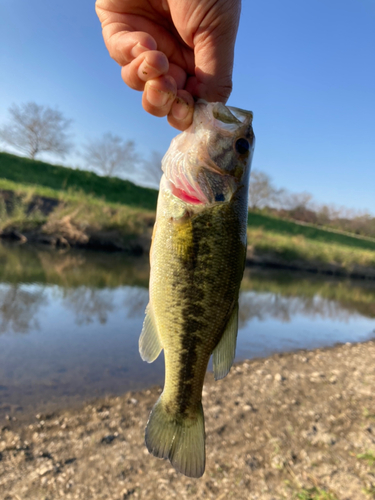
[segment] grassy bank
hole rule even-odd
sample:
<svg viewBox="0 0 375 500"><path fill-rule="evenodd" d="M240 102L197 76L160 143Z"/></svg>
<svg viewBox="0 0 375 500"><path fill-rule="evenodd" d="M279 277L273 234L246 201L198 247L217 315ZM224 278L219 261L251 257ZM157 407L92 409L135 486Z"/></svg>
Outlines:
<svg viewBox="0 0 375 500"><path fill-rule="evenodd" d="M154 217L154 211L143 208L125 204L109 202L77 190L70 189L66 191L54 189L42 186L29 186L0 178L0 234L12 237L16 234L28 240L56 245L66 246L91 247L107 249L126 249L131 242L141 239L150 240Z"/></svg>
<svg viewBox="0 0 375 500"><path fill-rule="evenodd" d="M299 223L289 220L274 217L255 212L249 212L248 225L250 230L261 228L264 232L282 235L290 237L295 236L303 237L304 239L327 244L358 248L375 251L375 239L358 236L353 234L330 230L311 225Z"/></svg>
<svg viewBox="0 0 375 500"><path fill-rule="evenodd" d="M0 233L13 235L15 231L23 234L31 242L37 232L39 239L46 243L114 249L126 249L129 242L137 240L148 252L155 213L157 194L155 190L140 187L123 180L100 177L93 173L56 166L0 152ZM318 270L331 265L353 273L358 271L358 267L370 269L375 274L375 240L273 217L257 212L250 212L248 220L248 262L265 258L268 263L289 264L295 262L306 263Z"/></svg>
<svg viewBox="0 0 375 500"><path fill-rule="evenodd" d="M255 257L267 256L287 263L292 263L298 261L310 262L316 266L323 265L333 265L354 271L357 266L373 268L375 271L375 250L363 249L361 245L354 247L355 240L349 244L336 243L331 243L331 236L328 231L326 240L315 240L306 237L302 234L296 235L281 234L274 231L268 231L261 228L253 228L248 230L248 255Z"/></svg>
<svg viewBox="0 0 375 500"><path fill-rule="evenodd" d="M53 165L44 162L32 160L25 158L1 152L0 155L0 178L9 180L22 185L29 186L50 188L56 191L66 192L70 190L75 192L79 192L113 203L119 203L155 211L157 198L157 191L152 189L144 188L136 185L129 181L116 178L102 177L91 172Z"/></svg>

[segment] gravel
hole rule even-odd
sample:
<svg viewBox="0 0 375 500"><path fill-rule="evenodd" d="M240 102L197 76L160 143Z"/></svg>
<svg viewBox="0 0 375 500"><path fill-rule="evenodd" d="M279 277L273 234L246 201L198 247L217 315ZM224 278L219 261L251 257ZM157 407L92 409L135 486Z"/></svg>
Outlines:
<svg viewBox="0 0 375 500"><path fill-rule="evenodd" d="M364 343L339 345L332 348L273 355L266 359L257 359L237 364L223 381L214 382L211 372L207 375L203 396L206 421L206 471L202 479L192 479L179 475L169 463L149 455L144 445L144 429L149 412L161 391L159 387L87 403L78 409L63 409L51 414L38 414L25 424L9 419L0 429L0 498L5 500L106 499L110 500L141 499L221 499L272 500L277 499L332 500L375 499L375 340Z"/></svg>

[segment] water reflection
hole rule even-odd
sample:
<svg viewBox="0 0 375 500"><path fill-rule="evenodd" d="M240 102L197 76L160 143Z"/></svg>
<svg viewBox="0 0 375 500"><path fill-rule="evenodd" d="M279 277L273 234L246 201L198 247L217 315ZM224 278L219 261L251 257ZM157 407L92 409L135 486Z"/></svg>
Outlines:
<svg viewBox="0 0 375 500"><path fill-rule="evenodd" d="M262 321L272 318L284 322L291 322L296 314L311 318L331 319L337 321L347 321L355 314L370 318L375 318L375 283L356 283L345 281L317 279L310 281L305 277L294 275L285 282L282 273L265 274L259 279L259 271L252 276L247 270L240 297L239 327L243 328L254 319ZM100 288L93 286L55 286L53 296L49 297L46 291L52 285L40 284L10 284L0 283L0 334L24 334L39 328L41 308L52 307L54 303L60 302L74 320L77 326L91 324L97 322L105 326L110 315L116 312L119 307L123 310L127 318L135 318L143 315L148 299L147 288L130 286L122 304L115 306L113 292L121 286ZM64 278L69 282L69 275Z"/></svg>
<svg viewBox="0 0 375 500"><path fill-rule="evenodd" d="M32 290L26 290L20 285L6 285L0 284L0 334L5 333L27 333L32 329L39 329L39 324L37 315L41 306L47 303L43 288L39 288Z"/></svg>
<svg viewBox="0 0 375 500"><path fill-rule="evenodd" d="M148 290L139 288L132 287L129 291L123 305L127 312L127 318L135 318L141 316L143 317L146 307L148 303L149 296L148 295Z"/></svg>
<svg viewBox="0 0 375 500"><path fill-rule="evenodd" d="M112 301L111 291L106 289L103 290L86 287L79 287L74 289L64 289L62 293L62 304L73 314L77 325L89 324L96 321L103 325L106 324L109 314L113 312L114 308Z"/></svg>
<svg viewBox="0 0 375 500"><path fill-rule="evenodd" d="M122 287L100 289L86 286L82 286L74 288L52 287L53 293L46 292L52 288L47 285L28 285L24 284L12 285L0 284L0 334L24 334L40 329L40 315L43 314L42 308L53 308L58 303L64 308L74 321L77 326L88 325L96 322L102 325L106 324L110 316L122 310L125 318L138 318L143 316L148 300L148 294L147 289L138 287L127 287L127 293L121 304L116 304L114 299L115 291ZM315 288L315 296L303 296L303 287L298 291L302 296L297 297L287 293L281 286L277 292L240 291L239 328L245 328L247 324L253 320L266 321L272 318L281 322L291 322L296 315L302 315L307 318L314 319L318 318L343 322L348 321L355 313L370 318L374 317L374 303L358 301L358 289L348 289L344 300L325 299L321 294L322 290ZM352 292L353 298L348 300Z"/></svg>
<svg viewBox="0 0 375 500"><path fill-rule="evenodd" d="M318 296L312 297L285 297L280 294L270 293L248 292L242 292L240 296L239 321L239 327L244 328L248 322L255 318L261 321L265 321L270 318L276 319L285 323L291 322L294 316L301 315L310 318L334 319L338 321L347 321L353 314L338 302L326 300Z"/></svg>
<svg viewBox="0 0 375 500"><path fill-rule="evenodd" d="M0 241L0 281L6 283L24 283L53 284L67 288L83 286L98 288L113 288L123 285L148 286L149 266L148 259L133 258L120 253L110 253L86 250L82 251L48 249L48 247L38 247L6 245Z"/></svg>
<svg viewBox="0 0 375 500"><path fill-rule="evenodd" d="M20 405L27 408L65 404L110 393L115 394L131 389L137 389L163 381L164 370L162 357L151 365L142 362L138 353L138 340L148 299L147 285L149 269L147 259L130 259L121 254L108 254L96 252L59 252L42 249L22 247L6 247L0 246L0 417ZM267 355L272 352L303 347L316 347L341 342L365 340L374 334L375 320L375 283L332 279L298 274L246 269L240 296L240 329L238 339L237 359Z"/></svg>

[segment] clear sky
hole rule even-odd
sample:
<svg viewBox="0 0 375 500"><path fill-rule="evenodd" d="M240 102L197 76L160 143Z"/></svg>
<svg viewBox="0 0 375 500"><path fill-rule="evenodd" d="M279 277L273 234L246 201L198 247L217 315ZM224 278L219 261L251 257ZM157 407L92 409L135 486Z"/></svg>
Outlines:
<svg viewBox="0 0 375 500"><path fill-rule="evenodd" d="M233 92L228 104L254 111L254 128L257 139L253 167L268 172L277 187L283 187L295 192L309 191L317 201L375 212L375 2L371 0L243 0L241 22L236 45ZM166 120L149 116L141 106L141 94L127 88L120 78L120 68L110 58L102 40L100 25L95 13L93 0L3 0L0 4L0 126L6 121L9 104L31 101L59 108L66 117L74 120L72 130L77 148L88 138L94 138L110 132L135 141L138 152L146 157L154 150L164 153L176 131L169 126ZM81 161L75 153L64 162L76 166Z"/></svg>

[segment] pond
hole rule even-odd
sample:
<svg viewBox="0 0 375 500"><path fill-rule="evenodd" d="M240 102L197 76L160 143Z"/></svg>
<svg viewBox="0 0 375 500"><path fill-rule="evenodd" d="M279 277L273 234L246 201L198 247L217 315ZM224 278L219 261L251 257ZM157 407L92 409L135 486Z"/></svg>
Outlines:
<svg viewBox="0 0 375 500"><path fill-rule="evenodd" d="M84 251L60 251L44 248L0 244L0 420L9 414L20 418L30 412L49 411L59 407L79 404L84 401L110 394L114 395L163 383L164 371L163 356L152 364L143 363L138 352L138 340L148 299L148 283L149 267L147 258L131 258L122 254ZM240 298L240 320L236 360L267 356L273 353L303 348L314 348L332 345L338 342L354 342L367 340L375 336L375 282L342 280L315 275L247 268L242 284Z"/></svg>

